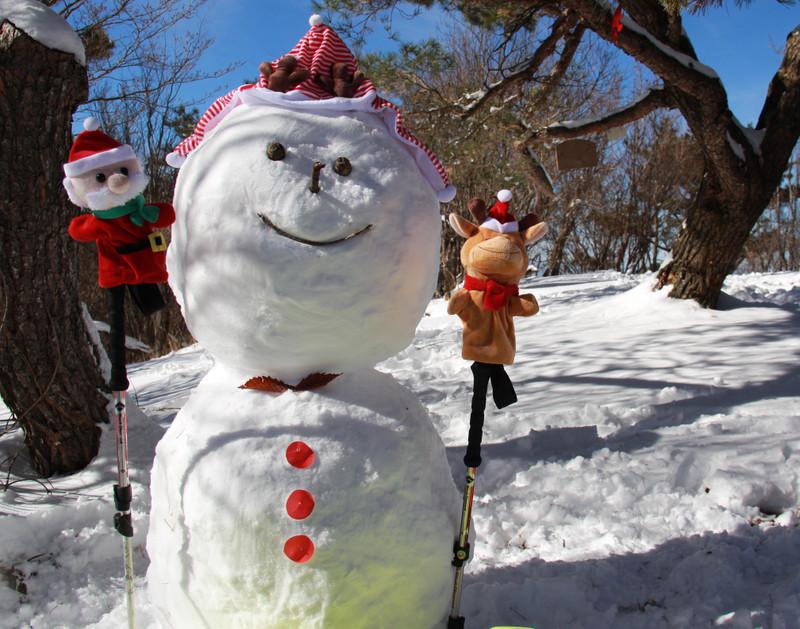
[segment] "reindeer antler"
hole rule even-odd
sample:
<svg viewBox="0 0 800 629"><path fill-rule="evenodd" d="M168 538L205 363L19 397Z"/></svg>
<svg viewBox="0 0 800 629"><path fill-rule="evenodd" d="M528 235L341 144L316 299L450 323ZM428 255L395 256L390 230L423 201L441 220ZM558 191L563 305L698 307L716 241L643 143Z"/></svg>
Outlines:
<svg viewBox="0 0 800 629"><path fill-rule="evenodd" d="M290 55L286 55L278 61L277 66L274 71L270 62L262 62L259 67L259 71L267 80L267 87L271 90L281 92L285 92L303 82L309 77L310 73L308 69L300 65L296 57Z"/></svg>
<svg viewBox="0 0 800 629"><path fill-rule="evenodd" d="M518 223L520 232L524 232L528 228L543 221L534 213L529 213L521 219Z"/></svg>
<svg viewBox="0 0 800 629"><path fill-rule="evenodd" d="M467 205L469 211L479 226L484 221L487 215L487 210L485 202L479 198L471 198Z"/></svg>
<svg viewBox="0 0 800 629"><path fill-rule="evenodd" d="M314 78L316 82L322 86L327 91L335 96L352 98L359 85L366 79L365 75L360 71L351 74L347 63L341 62L330 65L329 76L317 73Z"/></svg>

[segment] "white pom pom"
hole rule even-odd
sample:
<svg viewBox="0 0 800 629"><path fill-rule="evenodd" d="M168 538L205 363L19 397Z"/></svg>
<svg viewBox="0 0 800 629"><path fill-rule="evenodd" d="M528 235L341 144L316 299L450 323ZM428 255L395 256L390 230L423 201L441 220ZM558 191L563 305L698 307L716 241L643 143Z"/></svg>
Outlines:
<svg viewBox="0 0 800 629"><path fill-rule="evenodd" d="M310 26L318 26L323 24L324 23L324 19L321 15L317 14L314 14L310 16L309 21Z"/></svg>
<svg viewBox="0 0 800 629"><path fill-rule="evenodd" d="M167 164L173 168L180 168L187 159L176 152L171 152L166 156L166 160Z"/></svg>
<svg viewBox="0 0 800 629"><path fill-rule="evenodd" d="M86 131L97 131L100 127L100 122L95 118L90 116L85 119L83 123L83 126Z"/></svg>
<svg viewBox="0 0 800 629"><path fill-rule="evenodd" d="M456 194L456 188L452 185L448 185L445 189L440 190L436 193L438 201L442 203L447 203L453 200Z"/></svg>
<svg viewBox="0 0 800 629"><path fill-rule="evenodd" d="M502 202L509 202L512 198L512 191L505 189L501 189L497 194L497 199Z"/></svg>

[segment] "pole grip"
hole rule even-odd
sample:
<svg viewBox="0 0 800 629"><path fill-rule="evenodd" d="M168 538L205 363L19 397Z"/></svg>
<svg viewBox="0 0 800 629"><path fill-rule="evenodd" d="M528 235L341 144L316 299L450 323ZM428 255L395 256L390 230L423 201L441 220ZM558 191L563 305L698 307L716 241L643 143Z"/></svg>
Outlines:
<svg viewBox="0 0 800 629"><path fill-rule="evenodd" d="M471 404L470 424L469 428L467 449L463 460L467 467L479 467L482 459L480 453L482 438L482 432L488 387L492 371L492 365L475 361L470 368L473 374L473 392Z"/></svg>
<svg viewBox="0 0 800 629"><path fill-rule="evenodd" d="M127 391L129 384L126 371L125 338L125 319L124 315L125 285L121 285L109 289L109 324L110 328L109 357L111 364L111 378L109 384L112 391Z"/></svg>

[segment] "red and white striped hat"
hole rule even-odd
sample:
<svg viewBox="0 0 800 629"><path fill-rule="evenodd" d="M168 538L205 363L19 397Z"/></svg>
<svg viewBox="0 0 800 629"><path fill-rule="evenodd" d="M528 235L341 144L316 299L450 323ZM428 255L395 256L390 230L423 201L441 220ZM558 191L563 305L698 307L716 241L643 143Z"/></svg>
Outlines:
<svg viewBox="0 0 800 629"><path fill-rule="evenodd" d="M240 105L269 105L304 111L349 111L368 112L380 116L391 136L405 147L415 160L418 167L435 192L440 202L449 202L454 198L456 191L437 156L423 143L406 129L400 109L392 103L378 96L374 85L366 79L359 84L352 98L333 96L314 80L316 75L327 76L333 63L346 63L349 71L354 74L359 68L351 51L334 30L324 23L320 15L312 15L309 21L310 29L288 54L297 58L299 64L310 70L308 79L284 93L268 90L266 78L262 75L257 83L242 85L216 100L200 119L192 135L184 139L167 157L167 164L179 168L187 157L231 110ZM274 70L279 59L271 63Z"/></svg>

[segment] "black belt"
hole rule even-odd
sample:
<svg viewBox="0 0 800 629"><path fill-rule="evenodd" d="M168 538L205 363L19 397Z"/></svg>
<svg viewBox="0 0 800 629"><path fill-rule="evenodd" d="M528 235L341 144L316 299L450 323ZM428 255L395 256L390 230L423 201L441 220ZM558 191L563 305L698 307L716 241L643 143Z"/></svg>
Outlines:
<svg viewBox="0 0 800 629"><path fill-rule="evenodd" d="M116 252L122 255L128 254L148 249L154 252L162 252L167 250L167 244L164 235L160 232L156 231L149 234L147 238L137 242L125 244L115 248Z"/></svg>

